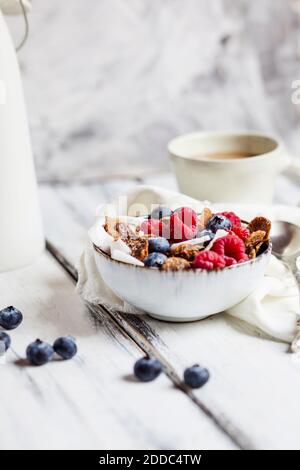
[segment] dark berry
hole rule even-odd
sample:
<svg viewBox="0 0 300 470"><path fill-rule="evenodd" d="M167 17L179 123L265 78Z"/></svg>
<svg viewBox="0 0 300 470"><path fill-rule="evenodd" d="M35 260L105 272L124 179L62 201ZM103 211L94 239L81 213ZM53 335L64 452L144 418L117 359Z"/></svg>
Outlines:
<svg viewBox="0 0 300 470"><path fill-rule="evenodd" d="M166 260L167 258L167 256L161 253L153 252L154 253L150 253L147 257L145 257L143 261L145 265L145 266L152 267L161 267Z"/></svg>
<svg viewBox="0 0 300 470"><path fill-rule="evenodd" d="M154 238L151 238L148 240L149 244L149 251L150 253L154 252L161 253L166 253L169 251L170 247L170 245L167 239L163 237L158 237Z"/></svg>
<svg viewBox="0 0 300 470"><path fill-rule="evenodd" d="M220 229L229 230L232 228L232 224L230 220L226 217L225 216L216 214L208 221L206 228L214 233L215 233Z"/></svg>
<svg viewBox="0 0 300 470"><path fill-rule="evenodd" d="M57 339L54 343L53 347L55 352L64 359L66 360L70 359L77 354L77 346L75 340L72 336L65 336Z"/></svg>
<svg viewBox="0 0 300 470"><path fill-rule="evenodd" d="M23 320L23 316L21 312L14 307L10 306L0 311L0 326L5 329L7 330L11 330L17 328Z"/></svg>
<svg viewBox="0 0 300 470"><path fill-rule="evenodd" d="M143 382L147 382L151 381L155 379L159 376L162 371L162 365L160 361L156 359L154 359L147 357L145 357L140 359L135 363L134 368L134 374L139 380Z"/></svg>
<svg viewBox="0 0 300 470"><path fill-rule="evenodd" d="M10 336L6 333L4 332L0 332L0 345L1 345L2 342L4 345L5 351L9 348L11 344L11 340ZM2 348L0 347L0 351Z"/></svg>
<svg viewBox="0 0 300 470"><path fill-rule="evenodd" d="M199 388L201 387L208 381L209 377L209 373L207 369L203 368L198 365L195 365L186 369L184 372L184 380L185 384L192 388Z"/></svg>
<svg viewBox="0 0 300 470"><path fill-rule="evenodd" d="M38 339L36 341L32 343L27 347L26 354L28 360L31 364L39 366L45 364L51 360L53 356L54 352L54 351L53 347L49 344Z"/></svg>
<svg viewBox="0 0 300 470"><path fill-rule="evenodd" d="M240 227L241 225L241 219L233 212L222 212L218 214L224 216L230 220L232 224L232 226Z"/></svg>
<svg viewBox="0 0 300 470"><path fill-rule="evenodd" d="M151 213L150 218L153 219L161 219L165 217L170 217L172 213L172 212L169 208L162 206L157 206Z"/></svg>

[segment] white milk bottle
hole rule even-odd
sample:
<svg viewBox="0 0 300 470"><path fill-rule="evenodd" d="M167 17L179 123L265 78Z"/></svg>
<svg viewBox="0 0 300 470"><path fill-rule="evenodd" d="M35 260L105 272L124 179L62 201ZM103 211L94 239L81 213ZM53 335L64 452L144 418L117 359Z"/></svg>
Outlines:
<svg viewBox="0 0 300 470"><path fill-rule="evenodd" d="M17 268L31 263L42 251L44 247L44 240L38 201L37 188L32 152L20 74L15 51L7 26L0 8L0 271L5 271Z"/></svg>

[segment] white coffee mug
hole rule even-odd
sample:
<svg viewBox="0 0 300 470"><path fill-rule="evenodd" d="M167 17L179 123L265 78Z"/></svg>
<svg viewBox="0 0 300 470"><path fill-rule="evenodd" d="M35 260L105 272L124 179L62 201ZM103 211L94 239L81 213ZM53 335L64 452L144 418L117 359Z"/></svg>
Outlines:
<svg viewBox="0 0 300 470"><path fill-rule="evenodd" d="M170 158L177 180L180 191L199 200L208 200L215 202L271 203L273 198L276 178L278 174L290 164L290 159L283 144L279 139L255 132L232 133L226 132L198 132L181 136L174 139L169 143L168 148Z"/></svg>

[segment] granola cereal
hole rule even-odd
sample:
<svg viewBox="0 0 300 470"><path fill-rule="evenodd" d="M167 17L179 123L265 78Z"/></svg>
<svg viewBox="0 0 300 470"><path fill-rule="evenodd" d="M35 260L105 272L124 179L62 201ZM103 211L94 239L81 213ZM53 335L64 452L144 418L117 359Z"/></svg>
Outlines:
<svg viewBox="0 0 300 470"><path fill-rule="evenodd" d="M148 256L149 251L148 248L148 239L144 237L142 238L143 237L140 238L128 239L124 241L131 250L131 255L141 261L143 261L146 256Z"/></svg>
<svg viewBox="0 0 300 470"><path fill-rule="evenodd" d="M246 253L252 258L255 257L259 249L262 245L266 239L266 232L262 230L257 230L257 231L250 233L249 237L245 240ZM254 257L253 249L255 251L255 255ZM250 255L251 252L251 257Z"/></svg>
<svg viewBox="0 0 300 470"><path fill-rule="evenodd" d="M264 241L269 239L271 227L271 221L268 219L262 216L257 216L249 223L248 228L251 234L252 233L258 231L263 231L265 232L265 236Z"/></svg>
<svg viewBox="0 0 300 470"><path fill-rule="evenodd" d="M256 250L255 248L251 248L250 250L249 248L248 255L250 259L256 258Z"/></svg>
<svg viewBox="0 0 300 470"><path fill-rule="evenodd" d="M212 210L206 207L205 207L202 212L199 218L198 223L198 230L202 230L205 229L208 222L211 218L213 215Z"/></svg>
<svg viewBox="0 0 300 470"><path fill-rule="evenodd" d="M155 211L146 218L132 221L132 216L126 223L126 218L112 218L106 217L104 228L115 240L122 240L130 249L131 256L142 262L146 268L161 269L165 271L176 271L192 269L202 269L211 270L224 269L260 256L268 246L271 226L271 222L263 216L255 217L249 224L241 220L239 216L233 212L217 212L213 214L210 208L205 207L199 216L191 207L182 207L173 211L169 209L159 212Z"/></svg>
<svg viewBox="0 0 300 470"><path fill-rule="evenodd" d="M104 228L114 239L120 238L124 240L138 237L139 227L135 227L125 222L121 222L119 219L115 218L106 217L105 219L105 223Z"/></svg>
<svg viewBox="0 0 300 470"><path fill-rule="evenodd" d="M178 271L188 269L190 268L190 264L186 259L172 256L167 259L162 266L161 270L168 271Z"/></svg>
<svg viewBox="0 0 300 470"><path fill-rule="evenodd" d="M183 258L190 262L194 260L195 256L202 250L203 250L203 246L197 245L188 244L184 244L182 245L176 246L175 248L171 250L171 254L174 256Z"/></svg>

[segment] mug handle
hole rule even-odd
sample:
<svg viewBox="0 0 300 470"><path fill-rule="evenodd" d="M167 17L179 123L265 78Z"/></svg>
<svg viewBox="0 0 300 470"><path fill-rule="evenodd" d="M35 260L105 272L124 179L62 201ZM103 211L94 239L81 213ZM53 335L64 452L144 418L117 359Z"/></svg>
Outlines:
<svg viewBox="0 0 300 470"><path fill-rule="evenodd" d="M286 171L289 173L291 173L300 177L300 158L292 157L290 157L290 162L285 171Z"/></svg>

